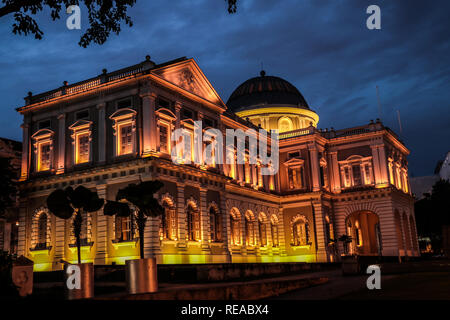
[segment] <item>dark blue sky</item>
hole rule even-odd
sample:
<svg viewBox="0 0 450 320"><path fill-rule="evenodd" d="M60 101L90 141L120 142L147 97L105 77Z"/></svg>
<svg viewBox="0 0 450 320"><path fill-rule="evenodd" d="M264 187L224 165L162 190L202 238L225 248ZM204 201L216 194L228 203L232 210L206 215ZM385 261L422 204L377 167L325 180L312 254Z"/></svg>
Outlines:
<svg viewBox="0 0 450 320"><path fill-rule="evenodd" d="M0 136L21 140L21 116L14 111L16 107L23 105L23 98L28 91L37 93L61 86L64 79L72 83L101 73L103 67L110 71L142 61L147 53L158 63L183 56L194 57L225 102L238 84L249 78L258 75L262 61L267 74L282 77L294 84L302 93L309 104L320 116L319 127L337 129L365 124L378 117L376 85L380 87L383 123L399 132L396 110L400 110L403 129L402 138L411 150L410 171L414 176L431 174L436 164L450 148L450 18L450 0L423 1L335 0L283 0L277 1L239 0L237 15L228 15L224 0L139 0L129 13L134 21L133 28L125 27L119 37L113 34L103 46L93 45L85 49L76 45L87 20L82 18L82 30L69 31L65 26L66 14L61 21L51 22L48 12L39 15L38 21L45 34L43 41L36 40L32 37L14 36L11 32L12 17L0 18L0 94L1 98ZM366 26L366 8L371 4L380 5L382 15L382 30L368 30Z"/></svg>

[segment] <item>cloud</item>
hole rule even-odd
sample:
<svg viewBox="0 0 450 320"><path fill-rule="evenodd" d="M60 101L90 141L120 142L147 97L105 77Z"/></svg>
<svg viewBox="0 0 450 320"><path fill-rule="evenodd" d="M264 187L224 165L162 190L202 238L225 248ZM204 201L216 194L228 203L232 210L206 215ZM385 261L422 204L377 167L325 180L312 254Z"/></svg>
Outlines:
<svg viewBox="0 0 450 320"><path fill-rule="evenodd" d="M319 113L321 127L345 128L360 125L379 117L376 86L379 85L383 122L398 132L397 109L401 112L404 139L411 151L410 168L416 175L431 174L435 164L448 149L450 114L450 93L448 89L450 77L450 22L448 18L450 3L445 0L436 0L431 4L424 1L378 1L382 14L382 29L370 31L365 26L367 15L365 10L372 1L364 0L333 1L317 0L293 0L273 1L241 0L236 15L228 15L225 1L217 0L173 1L139 1L130 12L134 22L133 28L124 27L120 36L113 35L103 46L93 45L85 50L77 46L81 31L70 31L65 28L65 19L51 23L47 12L38 17L46 34L43 41L11 35L11 18L3 19L0 25L0 60L2 108L3 116L0 120L0 135L21 140L20 117L13 109L22 104L27 91L40 92L59 87L65 79L71 83L99 74L103 68L112 70L140 62L149 53L157 63L183 56L194 57L225 101L240 83L259 74L262 61L268 74L282 77L297 86L313 109Z"/></svg>

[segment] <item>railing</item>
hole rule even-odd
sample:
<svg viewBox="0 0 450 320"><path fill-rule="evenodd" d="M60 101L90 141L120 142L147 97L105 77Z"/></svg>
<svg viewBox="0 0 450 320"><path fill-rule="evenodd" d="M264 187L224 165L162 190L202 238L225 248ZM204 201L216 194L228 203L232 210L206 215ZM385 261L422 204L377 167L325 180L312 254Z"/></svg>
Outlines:
<svg viewBox="0 0 450 320"><path fill-rule="evenodd" d="M336 137L347 136L351 135L362 134L367 133L371 131L367 126L362 126L364 127L359 127L347 129L339 130L336 131Z"/></svg>
<svg viewBox="0 0 450 320"><path fill-rule="evenodd" d="M142 72L144 70L142 65L137 65L130 67L109 73L104 73L94 78L73 84L64 86L60 88L37 95L33 96L28 96L26 99L26 104L29 104L41 102L53 99L68 94L74 94L80 92L86 91L98 86L102 83L120 80Z"/></svg>
<svg viewBox="0 0 450 320"><path fill-rule="evenodd" d="M310 129L299 129L297 130L285 132L279 134L279 139L285 139L294 137L301 136L309 134L315 131L311 131Z"/></svg>

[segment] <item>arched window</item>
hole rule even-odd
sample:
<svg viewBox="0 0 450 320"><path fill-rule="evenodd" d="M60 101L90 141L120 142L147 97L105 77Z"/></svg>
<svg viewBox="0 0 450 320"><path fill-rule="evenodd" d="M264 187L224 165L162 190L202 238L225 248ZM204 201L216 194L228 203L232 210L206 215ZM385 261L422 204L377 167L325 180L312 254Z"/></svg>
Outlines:
<svg viewBox="0 0 450 320"><path fill-rule="evenodd" d="M271 228L272 246L274 247L278 247L279 243L278 236L278 221L276 217L274 216L272 216L271 223Z"/></svg>
<svg viewBox="0 0 450 320"><path fill-rule="evenodd" d="M292 131L293 129L293 124L290 118L286 117L283 117L279 119L278 124L278 130L281 134L283 132Z"/></svg>
<svg viewBox="0 0 450 320"><path fill-rule="evenodd" d="M258 225L259 237L260 245L261 247L265 247L267 244L267 235L266 228L265 217L262 215L261 214L258 220Z"/></svg>
<svg viewBox="0 0 450 320"><path fill-rule="evenodd" d="M47 245L47 214L45 213L41 213L38 219L37 230L37 241L35 249L45 249Z"/></svg>
<svg viewBox="0 0 450 320"><path fill-rule="evenodd" d="M248 212L247 212L244 220L245 226L244 225L245 235L245 243L247 246L251 246L255 245L255 241L254 224L253 216Z"/></svg>
<svg viewBox="0 0 450 320"><path fill-rule="evenodd" d="M239 212L235 209L233 209L230 214L231 230L231 243L234 245L240 245L241 241L240 240L240 216Z"/></svg>
<svg viewBox="0 0 450 320"><path fill-rule="evenodd" d="M291 222L292 234L292 238L291 245L296 246L301 246L308 245L310 244L309 229L309 225L305 218L300 216L301 217L297 216L298 217L294 217L292 224Z"/></svg>
<svg viewBox="0 0 450 320"><path fill-rule="evenodd" d="M135 237L135 223L134 214L130 215L132 216L124 217L116 216L115 219L115 238L116 242L130 241L134 239Z"/></svg>
<svg viewBox="0 0 450 320"><path fill-rule="evenodd" d="M218 242L222 241L221 236L221 227L222 229L221 219L220 215L217 209L213 206L211 206L209 211L210 217L210 233L211 241Z"/></svg>
<svg viewBox="0 0 450 320"><path fill-rule="evenodd" d="M171 204L166 200L164 200L162 204L162 206L164 209L163 213L160 218L160 230L159 232L160 236L160 240L175 240L176 236L176 223L175 210Z"/></svg>
<svg viewBox="0 0 450 320"><path fill-rule="evenodd" d="M200 238L200 223L198 215L198 212L196 208L194 208L193 204L189 203L187 209L186 216L187 214L187 239L190 241L198 241Z"/></svg>

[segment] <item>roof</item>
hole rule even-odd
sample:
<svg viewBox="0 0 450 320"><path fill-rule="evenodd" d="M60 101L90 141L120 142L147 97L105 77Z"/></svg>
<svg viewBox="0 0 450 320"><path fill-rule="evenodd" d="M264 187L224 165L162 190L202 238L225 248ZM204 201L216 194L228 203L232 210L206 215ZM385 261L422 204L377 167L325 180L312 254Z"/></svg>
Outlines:
<svg viewBox="0 0 450 320"><path fill-rule="evenodd" d="M252 78L244 82L235 89L228 100L227 105L230 109L236 112L247 110L255 108L255 106L267 105L293 105L303 109L309 109L309 106L303 96L297 88L287 81L279 77L273 76L266 76L265 72L261 71L260 76Z"/></svg>

